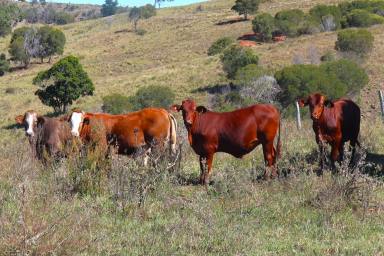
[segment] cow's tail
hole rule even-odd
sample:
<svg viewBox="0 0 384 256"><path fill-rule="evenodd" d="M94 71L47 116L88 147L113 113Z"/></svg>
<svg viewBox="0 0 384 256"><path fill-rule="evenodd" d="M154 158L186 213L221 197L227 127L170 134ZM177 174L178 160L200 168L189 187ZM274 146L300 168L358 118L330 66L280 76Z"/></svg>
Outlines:
<svg viewBox="0 0 384 256"><path fill-rule="evenodd" d="M168 113L170 122L170 131L169 136L170 150L171 154L176 152L176 148L177 136L176 132L177 130L177 122L175 118L172 114Z"/></svg>
<svg viewBox="0 0 384 256"><path fill-rule="evenodd" d="M279 121L278 135L276 147L275 164L276 162L276 165L278 160L281 156L281 118Z"/></svg>

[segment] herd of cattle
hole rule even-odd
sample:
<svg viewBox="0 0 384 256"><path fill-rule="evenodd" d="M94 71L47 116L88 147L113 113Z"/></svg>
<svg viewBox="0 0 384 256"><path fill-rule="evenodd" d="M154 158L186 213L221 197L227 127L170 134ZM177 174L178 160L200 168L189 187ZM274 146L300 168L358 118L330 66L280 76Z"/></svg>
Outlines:
<svg viewBox="0 0 384 256"><path fill-rule="evenodd" d="M139 150L147 154L153 147L168 146L172 154L176 150L177 126L176 120L170 111L182 112L184 123L188 133L189 144L200 158L200 184L208 184L211 174L213 158L216 152L224 152L240 158L252 151L257 145L262 144L265 163L271 172L265 172L265 178L277 176L275 165L281 150L280 134L281 124L279 111L272 105L264 104L257 104L230 112L219 113L210 111L202 106L197 106L193 100L183 100L181 105L173 105L169 111L159 108L146 108L140 111L119 115L114 115L102 113L86 113L75 109L70 115L54 118L39 115L34 111L27 111L24 115L16 116L16 123L23 125L35 157L41 159L44 154L51 156L65 155L64 150L75 136L84 144L96 143L103 148L107 149L111 146L116 146L118 154L132 155ZM315 135L321 154L324 150L324 143L331 144L331 161L334 168L334 162L342 159L343 149L345 142L349 141L354 153L356 144L359 145L358 138L360 126L360 109L353 101L346 99L340 99L332 102L326 100L325 96L317 93L297 101L301 107L309 105ZM321 171L323 168L323 157L320 157ZM274 142L277 136L277 143L275 147Z"/></svg>

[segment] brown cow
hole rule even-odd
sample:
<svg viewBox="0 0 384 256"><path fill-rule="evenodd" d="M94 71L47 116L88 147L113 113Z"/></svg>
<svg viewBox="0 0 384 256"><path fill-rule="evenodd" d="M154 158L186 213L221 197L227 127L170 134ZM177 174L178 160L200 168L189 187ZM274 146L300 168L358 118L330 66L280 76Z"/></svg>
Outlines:
<svg viewBox="0 0 384 256"><path fill-rule="evenodd" d="M352 153L352 161L355 154L355 148L356 144L360 145L358 141L358 137L360 128L360 107L352 101L348 99L341 99L331 102L326 100L325 96L318 93L315 93L304 99L300 99L298 102L301 107L309 106L311 117L313 121L313 128L316 137L316 141L319 146L320 154L320 166L321 168L320 173L323 169L323 161L324 143L328 143L332 146L331 154L332 168L335 169L334 162L342 159L344 150L344 143L350 140L350 146L353 148Z"/></svg>
<svg viewBox="0 0 384 256"><path fill-rule="evenodd" d="M86 113L77 110L73 111L70 117L71 131L74 136L79 136L85 142L90 142L95 140L95 133L92 129L102 133L101 137L97 138L99 143L107 145L114 144L118 146L118 153L130 155L134 153L139 149L143 148L149 151L153 145L157 145L168 142L170 143L170 149L174 152L176 148L176 134L177 124L175 118L164 109L156 108L147 108L140 111L119 115L114 115L102 113Z"/></svg>
<svg viewBox="0 0 384 256"><path fill-rule="evenodd" d="M26 133L32 149L33 154L39 159L44 159L44 152L47 152L48 155L52 157L58 156L60 154L65 155L65 147L68 145L72 138L69 125L68 123L64 121L57 118L53 118L41 116L39 116L35 111L31 110L24 114L16 117L16 122L20 124L24 125Z"/></svg>
<svg viewBox="0 0 384 256"><path fill-rule="evenodd" d="M274 106L265 104L258 104L230 112L219 113L208 111L205 107L201 106L196 107L194 100L184 100L181 105L173 105L172 108L177 111L182 111L185 126L188 132L188 139L191 146L200 157L200 167L201 171L200 184L208 184L211 173L213 159L215 152L224 152L233 155L234 157L241 158L246 154L252 151L257 145L262 144L264 157L266 165L272 168L272 177L277 175L274 165L279 154L280 148L280 115L278 111ZM279 130L278 142L276 150L273 144L278 130ZM268 172L265 172L265 178L269 178Z"/></svg>

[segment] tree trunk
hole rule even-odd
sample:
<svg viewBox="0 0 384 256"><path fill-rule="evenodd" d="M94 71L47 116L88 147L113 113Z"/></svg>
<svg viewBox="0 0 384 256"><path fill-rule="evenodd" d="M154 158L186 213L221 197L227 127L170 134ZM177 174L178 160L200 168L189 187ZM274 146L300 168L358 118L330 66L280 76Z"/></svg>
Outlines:
<svg viewBox="0 0 384 256"><path fill-rule="evenodd" d="M137 32L137 26L138 20L135 20L134 23L134 31Z"/></svg>
<svg viewBox="0 0 384 256"><path fill-rule="evenodd" d="M41 57L41 65L43 62L43 57Z"/></svg>
<svg viewBox="0 0 384 256"><path fill-rule="evenodd" d="M51 63L51 60L52 56L49 56L48 64L49 63Z"/></svg>
<svg viewBox="0 0 384 256"><path fill-rule="evenodd" d="M246 11L244 14L244 19L247 20L248 18L248 13Z"/></svg>

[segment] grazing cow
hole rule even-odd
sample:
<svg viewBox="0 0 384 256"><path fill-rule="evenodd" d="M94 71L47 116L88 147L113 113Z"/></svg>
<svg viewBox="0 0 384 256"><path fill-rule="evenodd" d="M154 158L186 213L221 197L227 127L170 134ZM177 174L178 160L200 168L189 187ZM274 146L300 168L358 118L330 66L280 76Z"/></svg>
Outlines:
<svg viewBox="0 0 384 256"><path fill-rule="evenodd" d="M355 147L357 143L359 146L358 138L360 127L360 107L352 101L348 99L341 99L334 101L327 101L325 97L318 93L310 95L306 98L298 100L299 105L303 107L308 105L310 110L311 118L313 121L313 128L316 137L316 141L319 146L321 156L320 157L320 174L323 169L323 161L324 143L328 143L332 146L331 154L332 168L335 169L334 162L342 159L344 150L344 143L350 140L350 146L353 148L352 153L352 161L355 154Z"/></svg>
<svg viewBox="0 0 384 256"><path fill-rule="evenodd" d="M280 150L280 116L278 111L274 106L265 104L258 104L230 112L219 113L208 111L205 107L201 106L196 107L194 100L183 100L182 105L173 105L171 109L182 112L185 126L188 132L188 139L191 146L200 157L200 168L201 170L200 183L207 185L209 182L214 154L217 152L224 152L238 158L242 158L246 154L252 151L257 145L262 144L264 157L266 165L272 168L272 177L277 175L274 165L279 154ZM274 146L274 140L279 129L277 151ZM269 178L268 172L264 173L265 178Z"/></svg>
<svg viewBox="0 0 384 256"><path fill-rule="evenodd" d="M49 156L54 157L60 154L65 154L65 147L68 145L72 138L70 128L68 123L62 120L55 118L40 116L34 111L31 110L22 115L16 117L16 123L23 124L31 146L33 154L39 159L44 159L44 152L47 152Z"/></svg>
<svg viewBox="0 0 384 256"><path fill-rule="evenodd" d="M119 115L114 115L102 113L85 113L75 109L70 116L71 131L73 135L79 137L85 142L93 142L97 139L97 143L104 145L109 145L113 144L118 146L118 154L125 154L130 155L142 148L148 151L155 145L170 143L170 148L173 153L176 149L176 134L177 124L175 118L164 109L156 108L147 108L140 111ZM98 138L95 139L95 134L98 134Z"/></svg>

